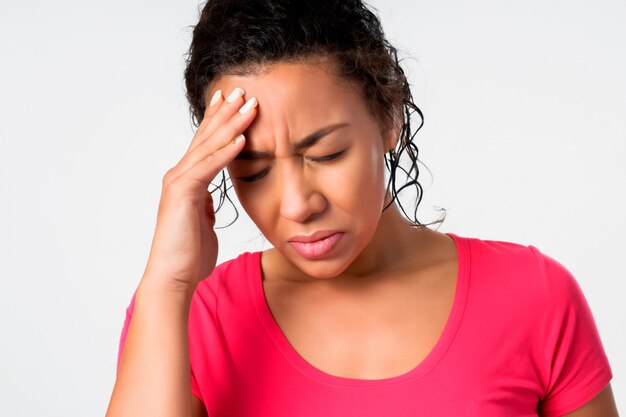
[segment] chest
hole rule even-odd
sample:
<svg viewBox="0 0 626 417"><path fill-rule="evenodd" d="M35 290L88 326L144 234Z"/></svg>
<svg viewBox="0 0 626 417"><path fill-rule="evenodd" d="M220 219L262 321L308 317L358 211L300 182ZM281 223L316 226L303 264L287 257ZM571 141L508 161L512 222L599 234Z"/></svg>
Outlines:
<svg viewBox="0 0 626 417"><path fill-rule="evenodd" d="M379 285L368 288L356 285L332 290L310 286L309 288L265 283L264 288L266 300L274 318L291 347L308 363L325 373L340 377L363 379L384 379L404 374L419 365L435 346L446 324L454 299L456 276L450 269L423 281L404 281L396 285Z"/></svg>

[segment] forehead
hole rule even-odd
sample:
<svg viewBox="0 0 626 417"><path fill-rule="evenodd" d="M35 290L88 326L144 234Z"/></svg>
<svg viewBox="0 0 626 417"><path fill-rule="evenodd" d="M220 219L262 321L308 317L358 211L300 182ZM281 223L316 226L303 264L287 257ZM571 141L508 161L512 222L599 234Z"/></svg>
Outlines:
<svg viewBox="0 0 626 417"><path fill-rule="evenodd" d="M254 96L258 98L280 98L284 99L290 96L296 96L310 100L321 99L328 100L335 90L341 93L360 93L355 83L339 76L335 65L331 60L319 58L295 62L280 62L264 65L257 71L243 75L226 75L218 78L206 92L205 99L207 103L217 89L221 89L225 95L235 87L245 88L247 98Z"/></svg>
<svg viewBox="0 0 626 417"><path fill-rule="evenodd" d="M370 117L366 104L357 84L338 75L333 66L326 62L307 61L298 63L276 63L250 75L231 75L220 78L212 85L206 96L211 97L216 90L221 89L226 97L236 86L245 89L245 99L256 97L259 103L256 118L245 133L250 139L249 143L250 147L275 148L273 142L289 138L294 142L327 125L344 123L351 124L365 123L364 118Z"/></svg>

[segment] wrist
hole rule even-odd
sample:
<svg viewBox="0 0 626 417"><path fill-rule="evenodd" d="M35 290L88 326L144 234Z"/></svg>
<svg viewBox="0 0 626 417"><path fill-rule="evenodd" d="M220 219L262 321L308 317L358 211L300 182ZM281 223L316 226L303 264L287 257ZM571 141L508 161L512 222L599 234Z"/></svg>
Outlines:
<svg viewBox="0 0 626 417"><path fill-rule="evenodd" d="M157 296L162 295L169 299L190 300L195 290L196 285L171 281L163 278L163 277L147 273L142 278L138 286L137 292L152 296Z"/></svg>

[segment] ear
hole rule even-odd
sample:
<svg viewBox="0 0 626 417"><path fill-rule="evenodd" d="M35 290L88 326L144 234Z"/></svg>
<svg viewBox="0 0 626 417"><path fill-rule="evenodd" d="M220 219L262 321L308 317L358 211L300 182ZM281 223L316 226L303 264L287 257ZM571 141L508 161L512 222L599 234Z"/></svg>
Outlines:
<svg viewBox="0 0 626 417"><path fill-rule="evenodd" d="M391 127L386 130L384 140L385 148L385 152L387 153L396 148L398 140L401 130L401 122L395 119Z"/></svg>

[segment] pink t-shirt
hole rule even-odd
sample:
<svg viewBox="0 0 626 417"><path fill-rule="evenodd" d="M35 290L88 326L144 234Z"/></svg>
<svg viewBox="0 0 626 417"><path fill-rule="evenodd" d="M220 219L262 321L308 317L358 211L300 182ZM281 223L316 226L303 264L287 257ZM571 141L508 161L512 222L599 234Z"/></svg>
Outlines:
<svg viewBox="0 0 626 417"><path fill-rule="evenodd" d="M274 319L264 296L259 252L246 252L218 266L213 273L199 284L193 296L189 320L189 340L192 392L205 403L209 417L264 416L280 417L307 416L446 416L503 417L540 416L557 417L577 409L597 395L611 380L612 372L588 304L576 280L565 267L533 246L463 237L448 233L456 242L459 264L455 296L450 314L437 343L421 363L405 374L385 379L367 380L340 377L323 372L305 361L290 344ZM127 310L118 353L118 366L134 304L134 295Z"/></svg>

